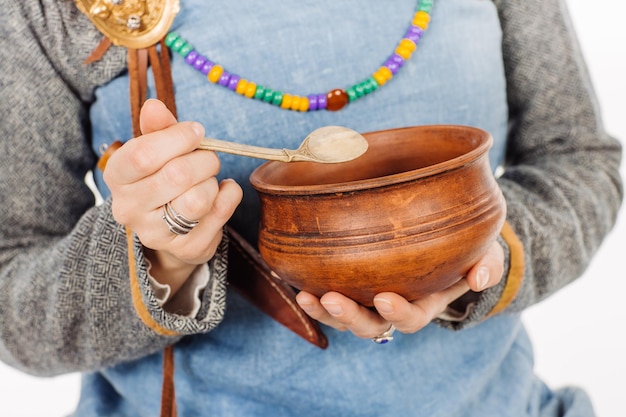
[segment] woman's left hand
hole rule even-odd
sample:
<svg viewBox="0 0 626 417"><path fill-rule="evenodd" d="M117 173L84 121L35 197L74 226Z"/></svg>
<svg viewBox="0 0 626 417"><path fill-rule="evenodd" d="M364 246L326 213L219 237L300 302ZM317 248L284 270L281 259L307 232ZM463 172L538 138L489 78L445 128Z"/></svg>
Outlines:
<svg viewBox="0 0 626 417"><path fill-rule="evenodd" d="M375 310L367 308L336 292L329 292L318 298L309 293L302 291L297 295L297 302L311 317L327 325L342 331L349 330L359 338L372 338L380 335L388 330L392 323L399 332L406 333L413 333L419 331L444 311L449 304L470 290L478 292L498 284L502 278L504 267L504 254L500 245L495 241L486 253L469 272L466 277L449 288L421 299L410 302L403 297L395 293L388 292L377 294L373 299Z"/></svg>

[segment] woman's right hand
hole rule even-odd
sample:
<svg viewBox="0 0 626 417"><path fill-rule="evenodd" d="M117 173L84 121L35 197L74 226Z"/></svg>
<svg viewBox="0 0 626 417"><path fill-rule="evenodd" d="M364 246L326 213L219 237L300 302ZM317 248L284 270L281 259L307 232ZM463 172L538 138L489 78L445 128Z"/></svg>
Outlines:
<svg viewBox="0 0 626 417"><path fill-rule="evenodd" d="M224 180L220 184L216 178L220 168L219 159L214 152L196 149L204 136L204 128L197 122L178 122L169 110L158 100L148 100L142 108L140 116L141 136L130 140L110 157L104 172L104 179L111 192L113 217L121 224L131 229L147 249L145 253L152 265L151 275L161 283L170 285L173 295L197 266L210 260L214 255L221 240L223 227L232 215L242 198L242 189L234 180ZM199 220L199 224L187 234L178 235L171 232L163 218L164 205L169 202L174 210L189 219Z"/></svg>

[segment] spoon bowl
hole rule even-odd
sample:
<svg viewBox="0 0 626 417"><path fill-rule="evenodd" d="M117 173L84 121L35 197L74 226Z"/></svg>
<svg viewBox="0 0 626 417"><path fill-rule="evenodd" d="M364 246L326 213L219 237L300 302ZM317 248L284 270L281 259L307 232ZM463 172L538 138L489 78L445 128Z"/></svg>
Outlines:
<svg viewBox="0 0 626 417"><path fill-rule="evenodd" d="M289 162L296 162L301 161L321 163L339 163L353 160L364 154L368 148L368 141L357 132L349 128L338 126L325 126L315 130L307 136L296 150L268 148L231 142L210 138L203 139L198 149L202 149L276 161Z"/></svg>

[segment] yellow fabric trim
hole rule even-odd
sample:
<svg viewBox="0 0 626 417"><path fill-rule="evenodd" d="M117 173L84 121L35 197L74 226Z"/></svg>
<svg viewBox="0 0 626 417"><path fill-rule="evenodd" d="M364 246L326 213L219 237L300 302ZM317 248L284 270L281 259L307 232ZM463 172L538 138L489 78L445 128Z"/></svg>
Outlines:
<svg viewBox="0 0 626 417"><path fill-rule="evenodd" d="M501 233L502 237L509 247L510 259L510 266L506 284L504 290L500 299L488 314L487 317L490 317L503 311L515 298L520 288L523 281L525 265L524 264L524 252L523 245L508 222L504 223Z"/></svg>
<svg viewBox="0 0 626 417"><path fill-rule="evenodd" d="M136 266L136 262L134 254L134 244L132 232L129 228L126 228L128 251L129 274L132 299L134 307L139 317L146 325L159 334L166 336L174 336L179 333L165 328L158 324L152 317L143 301L142 295L137 275Z"/></svg>

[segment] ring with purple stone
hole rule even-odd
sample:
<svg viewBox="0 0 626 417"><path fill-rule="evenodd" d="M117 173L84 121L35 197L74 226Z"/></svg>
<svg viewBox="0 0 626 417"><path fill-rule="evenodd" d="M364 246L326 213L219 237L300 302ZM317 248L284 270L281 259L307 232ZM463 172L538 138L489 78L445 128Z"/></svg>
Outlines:
<svg viewBox="0 0 626 417"><path fill-rule="evenodd" d="M378 344L385 344L393 340L393 334L396 330L395 325L391 324L389 329L380 335L372 338L371 340L375 343Z"/></svg>

